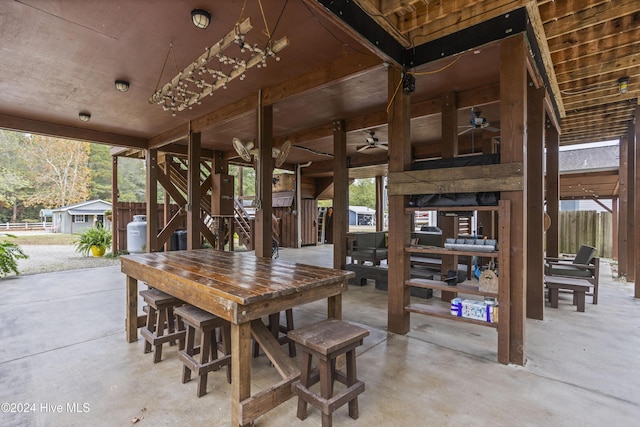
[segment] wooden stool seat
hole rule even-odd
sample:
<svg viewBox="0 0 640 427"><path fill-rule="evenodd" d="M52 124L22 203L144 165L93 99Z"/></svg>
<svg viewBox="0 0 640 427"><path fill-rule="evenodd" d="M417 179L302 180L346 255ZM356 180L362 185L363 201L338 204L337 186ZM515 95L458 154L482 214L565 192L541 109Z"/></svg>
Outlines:
<svg viewBox="0 0 640 427"><path fill-rule="evenodd" d="M217 370L223 366L227 366L227 381L231 384L231 352L230 323L219 317L191 305L185 305L175 309L176 314L186 325L186 346L180 350L178 356L183 365L182 383L190 382L192 371L198 376L197 396L200 397L206 394L208 372ZM200 330L200 347L195 346L195 330ZM220 330L222 356L218 357L219 346L216 331ZM199 359L194 358L199 353Z"/></svg>
<svg viewBox="0 0 640 427"><path fill-rule="evenodd" d="M359 417L357 396L364 392L365 384L357 379L355 350L369 334L369 330L335 319L328 319L318 323L294 330L288 333L289 338L298 344L302 353L302 362L300 380L292 383L292 390L298 397L297 417L304 421L307 415L307 402L322 411L322 427L332 427L332 413L347 402L349 406L349 416L355 420ZM346 354L346 374L336 370L336 358L342 354ZM348 387L333 397L333 386L335 379ZM311 374L312 357L317 356L319 363L319 376ZM311 391L309 387L320 381L320 395Z"/></svg>
<svg viewBox="0 0 640 427"><path fill-rule="evenodd" d="M587 279L565 277L549 276L544 275L545 284L549 290L549 300L552 308L558 308L559 293L560 289L572 291L573 295L573 305L577 305L577 312L585 312L585 296L593 285Z"/></svg>
<svg viewBox="0 0 640 427"><path fill-rule="evenodd" d="M145 344L144 353L149 353L154 346L154 363L160 362L162 354L162 345L168 341L171 345L175 345L175 341L179 340L181 350L184 346L185 331L180 321L176 323L173 310L184 303L182 301L170 295L156 289L150 289L139 292L146 304L147 320L146 324L141 330L141 334L145 340Z"/></svg>

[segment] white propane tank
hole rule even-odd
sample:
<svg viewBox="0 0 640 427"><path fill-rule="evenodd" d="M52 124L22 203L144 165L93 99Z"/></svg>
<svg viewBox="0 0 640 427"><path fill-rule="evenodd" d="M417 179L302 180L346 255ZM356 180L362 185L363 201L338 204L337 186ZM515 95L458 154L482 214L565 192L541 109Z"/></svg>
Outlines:
<svg viewBox="0 0 640 427"><path fill-rule="evenodd" d="M141 253L145 252L147 227L146 215L133 215L133 221L127 224L127 251L130 253Z"/></svg>

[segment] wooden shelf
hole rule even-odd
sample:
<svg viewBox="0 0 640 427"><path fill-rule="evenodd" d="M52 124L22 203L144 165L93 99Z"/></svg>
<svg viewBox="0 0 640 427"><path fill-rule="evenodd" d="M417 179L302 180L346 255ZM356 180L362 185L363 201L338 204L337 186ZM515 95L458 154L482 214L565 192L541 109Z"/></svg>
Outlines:
<svg viewBox="0 0 640 427"><path fill-rule="evenodd" d="M410 213L420 211L427 211L450 212L460 212L483 211L497 211L500 206L463 206L459 207L409 207L405 208L405 212Z"/></svg>
<svg viewBox="0 0 640 427"><path fill-rule="evenodd" d="M473 295L484 296L482 297L498 298L498 294L496 293L481 291L478 286L473 286L461 284L457 284L456 286L450 286L445 282L441 281L417 278L413 278L405 281L405 286L425 288L440 290L449 292L462 293Z"/></svg>
<svg viewBox="0 0 640 427"><path fill-rule="evenodd" d="M476 325L497 328L498 324L463 317L455 316L450 313L450 309L440 306L421 304L411 304L405 307L405 311L415 313L437 317L449 320L459 321Z"/></svg>
<svg viewBox="0 0 640 427"><path fill-rule="evenodd" d="M453 255L477 256L481 257L496 258L500 255L498 251L485 252L481 251L464 251L439 247L431 246L427 246L413 245L405 248L405 252L410 253L425 253L430 254Z"/></svg>

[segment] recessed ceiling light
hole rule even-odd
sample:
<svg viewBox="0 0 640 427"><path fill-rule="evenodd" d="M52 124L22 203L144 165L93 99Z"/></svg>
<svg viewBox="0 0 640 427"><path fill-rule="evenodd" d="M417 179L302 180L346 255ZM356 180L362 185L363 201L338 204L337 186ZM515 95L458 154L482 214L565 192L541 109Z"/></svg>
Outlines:
<svg viewBox="0 0 640 427"><path fill-rule="evenodd" d="M91 114L87 112L80 112L79 115L79 119L83 122L87 122L90 120L91 116Z"/></svg>

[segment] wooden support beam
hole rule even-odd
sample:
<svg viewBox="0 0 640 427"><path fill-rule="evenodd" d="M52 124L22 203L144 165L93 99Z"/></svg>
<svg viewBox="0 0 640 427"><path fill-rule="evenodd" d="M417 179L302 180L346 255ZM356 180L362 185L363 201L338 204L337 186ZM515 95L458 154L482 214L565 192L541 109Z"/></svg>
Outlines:
<svg viewBox="0 0 640 427"><path fill-rule="evenodd" d="M409 197L405 195L389 196L389 234L388 247L389 251L388 284L388 328L390 332L402 334L406 334L410 327L410 314L404 310L410 300L410 290L404 286L404 281L410 278L410 267L409 256L403 249L410 244L411 223L412 215L408 214L405 209L408 205ZM389 149L389 172L399 172L411 169L410 120L410 95L402 90L396 90L402 79L402 70L394 67L389 67L388 76L388 93L390 104L388 121Z"/></svg>
<svg viewBox="0 0 640 427"><path fill-rule="evenodd" d="M111 180L112 184L112 220L111 224L112 236L112 253L116 253L118 251L119 245L118 221L116 213L117 211L118 198L119 194L118 183L118 156L112 156L112 176Z"/></svg>
<svg viewBox="0 0 640 427"><path fill-rule="evenodd" d="M635 263L637 250L635 237L637 228L636 224L637 218L635 214L636 210L636 187L637 183L636 170L636 138L639 125L632 121L629 124L627 150L628 148L627 164L628 168L627 177L628 186L627 187L627 205L628 211L627 216L628 222L627 233L628 231L627 242L627 259L628 264L626 278L627 282L635 282L635 278L636 268Z"/></svg>
<svg viewBox="0 0 640 427"><path fill-rule="evenodd" d="M617 261L618 257L618 235L619 219L618 221L619 209L618 207L619 203L619 198L615 196L612 200L612 258Z"/></svg>
<svg viewBox="0 0 640 427"><path fill-rule="evenodd" d="M338 120L333 123L333 145L335 160L333 163L333 182L334 186L333 203L333 240L334 244L333 253L333 267L337 269L343 269L346 262L346 234L348 230L348 188L349 184L346 148L346 130L344 120Z"/></svg>
<svg viewBox="0 0 640 427"><path fill-rule="evenodd" d="M529 84L527 96L527 167L527 208L528 212L527 221L527 269L526 284L527 288L526 307L526 314L528 318L543 320L545 302L544 295L544 273L543 269L544 259L544 249L543 244L544 228L543 224L544 214L544 187L543 164L545 113L544 101L545 97L545 87L536 88Z"/></svg>
<svg viewBox="0 0 640 427"><path fill-rule="evenodd" d="M457 96L453 91L442 95L442 102L441 106L442 112L442 158L448 158L457 157L459 153L458 136L458 131ZM444 238L455 238L458 236L459 222L458 217L438 216L437 223L442 231L442 246L444 246ZM458 271L458 255L442 255L441 272L445 278L448 270ZM441 299L444 301L449 301L458 295L451 292L441 291ZM447 177L453 176L447 172ZM443 176L441 170L439 175Z"/></svg>
<svg viewBox="0 0 640 427"><path fill-rule="evenodd" d="M191 132L189 140L188 151L187 188L187 249L199 249L201 246L200 228L201 230L200 199L200 168L201 132Z"/></svg>
<svg viewBox="0 0 640 427"><path fill-rule="evenodd" d="M635 247L634 251L635 267L634 277L635 281L634 294L634 298L640 298L640 281L636 279L640 278L640 250L637 246L640 242L640 224L637 223L640 221L640 184L638 181L640 178L640 151L639 147L640 143L640 105L636 105L635 114L635 132L634 139L635 161L634 182L635 196L634 194L635 206L633 215L634 231L634 243Z"/></svg>
<svg viewBox="0 0 640 427"><path fill-rule="evenodd" d="M376 231L383 231L384 227L384 176L375 176L376 200Z"/></svg>
<svg viewBox="0 0 640 427"><path fill-rule="evenodd" d="M553 126L548 126L545 133L546 153L546 172L545 183L546 205L546 212L550 219L550 226L546 232L546 255L550 257L559 257L559 200L560 196L559 177L559 134L557 129Z"/></svg>
<svg viewBox="0 0 640 427"><path fill-rule="evenodd" d="M618 277L626 276L628 264L628 256L627 241L629 221L628 212L629 212L628 205L628 153L629 135L624 135L620 138L619 149L619 191L619 217L618 240Z"/></svg>
<svg viewBox="0 0 640 427"><path fill-rule="evenodd" d="M527 267L525 261L527 257L527 235L526 231L527 215L527 140L526 129L527 69L526 65L527 45L524 34L518 34L502 40L500 53L501 119L501 163L523 162L525 166L524 175L524 191L506 191L501 193L501 198L511 202L510 241L510 276L509 280L511 301L505 302L510 304L509 347L509 362L519 365L524 365L526 361L525 344L525 303L526 299L525 282L527 275Z"/></svg>
<svg viewBox="0 0 640 427"><path fill-rule="evenodd" d="M169 193L163 185L165 189L164 194L164 217L163 232L167 227L171 219L171 197ZM173 156L167 153L164 157L164 174L159 172L159 176L164 175L170 178L171 164L173 160ZM160 241L164 241L164 251L167 252L171 250L171 241L170 236L165 239L161 232L159 236ZM172 230L172 232L176 230Z"/></svg>
<svg viewBox="0 0 640 427"><path fill-rule="evenodd" d="M154 252L159 251L157 233L159 227L157 195L159 170L158 161L158 149L148 149L146 157L146 207L147 225L146 248L146 252Z"/></svg>
<svg viewBox="0 0 640 427"><path fill-rule="evenodd" d="M262 99L262 90L258 95L257 120L257 141L259 153L256 162L256 177L257 181L256 190L256 197L258 204L256 211L255 222L255 255L259 257L271 258L273 232L272 231L272 187L273 165L272 149L273 145L273 107L270 105L264 105Z"/></svg>

